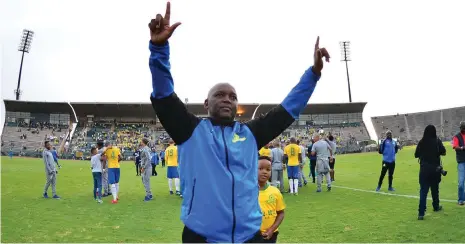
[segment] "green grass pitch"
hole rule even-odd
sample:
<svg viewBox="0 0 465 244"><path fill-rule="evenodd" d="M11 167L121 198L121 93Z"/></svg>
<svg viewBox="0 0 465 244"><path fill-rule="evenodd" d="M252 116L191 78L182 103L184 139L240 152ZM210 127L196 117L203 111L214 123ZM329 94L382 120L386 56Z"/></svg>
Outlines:
<svg viewBox="0 0 465 244"><path fill-rule="evenodd" d="M42 159L14 158L1 157L1 242L8 242L149 242L180 242L183 225L179 219L181 199L168 193L166 170L158 167L159 176L153 177L151 182L155 200L143 203L144 191L140 177L135 177L134 163L126 162L122 164L119 205L110 205L110 198L105 198L103 204L97 204L92 198L92 178L88 161L61 161L63 167L58 173L57 190L62 200L42 199L42 192L45 181ZM444 212L433 213L430 199L425 221L417 221L418 198L379 194L338 187L337 186L373 191L376 187L381 165L380 155L373 153L343 155L337 156L335 186L332 192L316 193L314 184L301 188L298 196L284 195L287 207L284 221L280 228L279 242L464 242L465 207L457 206L457 168L454 151L447 146L448 154L443 160L449 175L443 178L440 188L440 198L453 201L443 201ZM418 176L418 163L413 157L414 148L407 148L399 152L394 180L395 194L417 196L419 191ZM387 192L387 176L382 191ZM305 175L309 171L306 164Z"/></svg>

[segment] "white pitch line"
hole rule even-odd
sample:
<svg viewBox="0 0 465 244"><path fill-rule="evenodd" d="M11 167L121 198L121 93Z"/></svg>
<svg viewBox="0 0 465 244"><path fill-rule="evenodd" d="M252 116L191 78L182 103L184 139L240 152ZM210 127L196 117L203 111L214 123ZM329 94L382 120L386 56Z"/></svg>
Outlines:
<svg viewBox="0 0 465 244"><path fill-rule="evenodd" d="M340 186L332 185L332 187L337 188L345 189L362 192L379 194L384 195L394 196L401 197L410 198L419 199L419 196L409 195L398 194L392 193L382 192L378 192L370 190L359 189L355 188ZM458 200L442 199L440 197L440 201L443 202L452 202L456 203L457 201ZM427 199L432 200L430 197Z"/></svg>

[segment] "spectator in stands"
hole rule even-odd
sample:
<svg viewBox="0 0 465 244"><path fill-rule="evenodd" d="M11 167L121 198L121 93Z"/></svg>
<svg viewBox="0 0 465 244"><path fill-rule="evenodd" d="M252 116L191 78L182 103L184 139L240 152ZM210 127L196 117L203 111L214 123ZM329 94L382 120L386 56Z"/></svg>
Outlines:
<svg viewBox="0 0 465 244"><path fill-rule="evenodd" d="M458 204L463 206L464 204L465 206L465 121L460 122L460 132L456 135L453 138L453 148L456 152L456 158L458 165Z"/></svg>
<svg viewBox="0 0 465 244"><path fill-rule="evenodd" d="M313 138L311 141L311 143L308 147L308 156L310 160L310 170L309 177L312 177L312 183L315 183L316 173L315 171L316 167L317 156L311 153L312 151L313 146L315 142Z"/></svg>
<svg viewBox="0 0 465 244"><path fill-rule="evenodd" d="M149 63L152 76L153 91L151 95L152 104L157 116L170 136L180 148L181 176L185 184L185 193L182 205L181 218L185 225L182 237L182 242L227 242L231 243L262 242L260 230L262 215L258 201L259 190L257 186L258 178L258 150L279 135L293 123L307 104L320 77L323 66L322 56L329 62L329 54L324 48L320 49L317 38L314 53L314 66L305 71L300 81L282 103L263 116L243 124L234 120L237 112L237 95L235 89L229 84L218 84L212 87L204 104L208 112L209 119L201 119L188 112L184 103L179 99L174 91L173 79L170 72L168 39L180 23L169 26L170 6L168 1L165 17L159 14L150 22L151 39L149 43L150 55Z"/></svg>
<svg viewBox="0 0 465 244"><path fill-rule="evenodd" d="M419 180L420 186L420 195L418 220L423 220L425 214L427 197L430 187L433 201L432 203L434 212L442 210L442 206L439 205L439 184L441 180L441 173L440 169L441 163L440 155L446 155L446 150L441 140L436 136L436 128L432 125L428 125L425 129L423 137L417 146L415 153L415 158L419 158L420 166Z"/></svg>
<svg viewBox="0 0 465 244"><path fill-rule="evenodd" d="M272 179L272 183L271 184L279 189L282 194L284 191L284 186L283 169L284 159L283 161L284 156L284 152L281 147L279 142L276 142L273 149L271 150L272 152L272 171L271 175Z"/></svg>
<svg viewBox="0 0 465 244"><path fill-rule="evenodd" d="M45 147L42 154L45 167L46 179L46 183L44 189L43 197L48 199L48 189L50 185L52 188L53 199L60 199L60 198L56 193L56 175L57 171L55 167L55 164L53 155L51 151L52 148L49 141L45 141L44 145Z"/></svg>
<svg viewBox="0 0 465 244"><path fill-rule="evenodd" d="M392 132L387 130L386 135L386 139L381 142L379 149L379 154L383 154L382 163L382 168L378 183L376 190L378 192L380 190L387 171L389 175L389 186L388 191L396 191L392 186L395 167L395 158L398 151L398 146L396 142L392 138Z"/></svg>

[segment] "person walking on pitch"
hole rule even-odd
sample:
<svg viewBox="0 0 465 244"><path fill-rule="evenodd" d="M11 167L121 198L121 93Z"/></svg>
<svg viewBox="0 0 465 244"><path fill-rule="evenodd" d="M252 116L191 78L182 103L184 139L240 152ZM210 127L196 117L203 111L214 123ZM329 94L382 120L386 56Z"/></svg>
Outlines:
<svg viewBox="0 0 465 244"><path fill-rule="evenodd" d="M94 200L95 200L99 203L100 203L104 202L101 200L102 193L101 195L102 187L102 181L101 183L102 175L102 155L98 153L98 152L97 148L93 147L91 149L91 167L93 179L93 187L94 185L93 192Z"/></svg>
<svg viewBox="0 0 465 244"><path fill-rule="evenodd" d="M302 159L300 146L296 144L298 143L297 142L295 138L291 138L290 140L290 144L285 147L284 150L284 161L286 162L287 166L288 177L290 190L289 191L290 194L294 194L297 195L298 193L298 184L299 170Z"/></svg>
<svg viewBox="0 0 465 244"><path fill-rule="evenodd" d="M45 141L44 146L46 147L45 148L42 154L45 167L46 181L45 187L44 188L43 197L45 198L49 198L47 192L50 185L52 188L53 199L60 199L56 192L56 177L57 170L55 166L55 163L54 158L52 152L52 148L49 141Z"/></svg>
<svg viewBox="0 0 465 244"><path fill-rule="evenodd" d="M331 179L329 174L330 170L329 161L332 160L332 152L331 147L326 140L320 140L320 135L318 134L314 136L314 142L312 149L312 155L316 155L317 159L316 165L317 181L317 192L322 192L322 185L323 177L326 178L327 187L327 191L331 191Z"/></svg>
<svg viewBox="0 0 465 244"><path fill-rule="evenodd" d="M282 150L279 142L276 142L274 147L272 150L272 170L271 177L272 179L271 184L276 187L280 189L280 192L284 192L284 180L283 176L284 160L284 151Z"/></svg>
<svg viewBox="0 0 465 244"><path fill-rule="evenodd" d="M393 177L395 169L395 161L396 155L398 151L398 146L397 142L392 139L392 132L387 130L386 135L386 139L381 142L379 149L379 154L383 154L382 163L382 168L378 183L376 190L378 193L380 190L387 171L389 175L389 186L388 191L395 191L392 185L393 183Z"/></svg>
<svg viewBox="0 0 465 244"><path fill-rule="evenodd" d="M452 143L454 151L455 149L456 155L456 160L458 164L457 166L458 174L458 204L461 206L465 205L465 121L460 122L460 132L456 134L453 138L453 142Z"/></svg>
<svg viewBox="0 0 465 244"><path fill-rule="evenodd" d="M156 166L158 165L160 160L158 155L154 147L152 150L151 156L152 172L152 176L157 176L158 174L156 170Z"/></svg>
<svg viewBox="0 0 465 244"><path fill-rule="evenodd" d="M304 173L303 170L307 156L305 152L305 147L302 145L301 144L300 140L297 140L297 146L298 144L301 150L301 158L302 158L299 164L299 172L298 183L299 187L302 187L302 185L307 185L308 182Z"/></svg>
<svg viewBox="0 0 465 244"><path fill-rule="evenodd" d="M310 162L310 170L309 177L312 177L312 183L315 183L316 175L315 168L316 170L316 164L317 158L316 154L312 154L312 149L315 142L312 138L311 143L312 144L308 146L308 155Z"/></svg>
<svg viewBox="0 0 465 244"><path fill-rule="evenodd" d="M147 138L143 138L140 144L141 150L140 148L141 168L141 174L142 182L144 186L146 193L146 197L145 195L144 201L149 201L153 198L151 190L150 181L151 174L152 172L151 155L150 148L146 145L148 145L149 141Z"/></svg>
<svg viewBox="0 0 465 244"><path fill-rule="evenodd" d="M120 151L118 147L110 145L112 144L108 142L107 142L107 147L105 153L105 157L107 158L108 166L108 181L111 186L111 190L113 197L112 203L114 204L118 203L119 198L118 197L119 188L120 170L120 162L122 159Z"/></svg>
<svg viewBox="0 0 465 244"><path fill-rule="evenodd" d="M335 172L335 171L336 155L337 145L335 140L333 136L331 135L329 135L328 138L328 142L331 147L332 153L332 162L330 159L329 163L330 169L330 173L331 181L334 182L335 180L335 176L334 178Z"/></svg>
<svg viewBox="0 0 465 244"><path fill-rule="evenodd" d="M102 179L101 179L103 191L102 189L102 197L106 197L110 195L111 195L111 193L109 189L108 178L108 160L104 157L102 160ZM103 155L105 154L106 149L104 146L104 142L100 140L97 143L98 154ZM108 147L108 142L107 145Z"/></svg>
<svg viewBox="0 0 465 244"><path fill-rule="evenodd" d="M141 173L141 159L140 157L141 151L140 147L139 149L137 149L134 153L135 164L136 170L136 176L139 176Z"/></svg>
<svg viewBox="0 0 465 244"><path fill-rule="evenodd" d="M178 165L178 148L174 143L174 142L171 138L169 141L170 147L169 145L165 151L165 159L167 167L167 175L170 195L174 194L173 193L172 183L174 179L176 194L177 195L181 195L180 189L180 185Z"/></svg>

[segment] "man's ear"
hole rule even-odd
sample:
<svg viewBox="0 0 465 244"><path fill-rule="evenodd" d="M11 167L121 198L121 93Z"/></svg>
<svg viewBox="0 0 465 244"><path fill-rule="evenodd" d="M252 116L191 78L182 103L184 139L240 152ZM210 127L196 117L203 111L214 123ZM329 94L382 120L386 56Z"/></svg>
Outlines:
<svg viewBox="0 0 465 244"><path fill-rule="evenodd" d="M207 111L208 109L208 105L209 107L208 100L209 99L205 99L204 103L204 107Z"/></svg>

